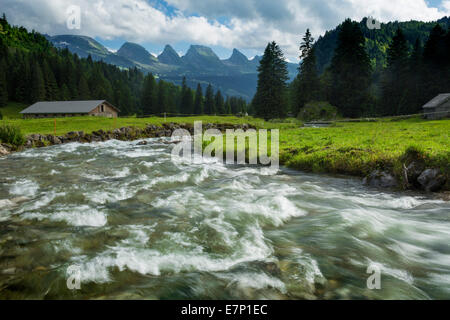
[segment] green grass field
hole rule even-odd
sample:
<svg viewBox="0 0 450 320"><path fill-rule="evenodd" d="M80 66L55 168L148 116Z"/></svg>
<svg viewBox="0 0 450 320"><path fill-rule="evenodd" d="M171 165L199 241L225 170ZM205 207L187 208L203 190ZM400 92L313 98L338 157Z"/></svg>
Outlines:
<svg viewBox="0 0 450 320"><path fill-rule="evenodd" d="M304 128L300 122L293 119L282 121L276 121L266 122L260 119L250 118L203 116L199 117L173 118L125 118L111 119L91 117L69 118L56 118L56 135L62 135L71 131L83 131L87 133L100 129L107 130L128 126L143 128L149 124L160 125L165 122L184 123L191 123L202 120L204 124L209 123L253 124L259 128L280 129L280 159L282 164L292 168L314 172L339 173L363 176L375 169L387 169L399 175L404 161L409 155L408 150L417 150L422 159L427 165L439 167L450 177L450 120L434 121L426 121L418 118L398 121L386 120L375 122L339 122L330 127L324 128ZM0 122L20 127L23 133L27 135L34 133L45 134L54 134L54 119L13 119L9 118ZM10 111L15 107L11 106Z"/></svg>
<svg viewBox="0 0 450 320"><path fill-rule="evenodd" d="M3 116L3 119L21 119L22 117L23 116L19 113L23 110L29 106L21 103L17 103L11 102L6 107L0 108L0 111Z"/></svg>

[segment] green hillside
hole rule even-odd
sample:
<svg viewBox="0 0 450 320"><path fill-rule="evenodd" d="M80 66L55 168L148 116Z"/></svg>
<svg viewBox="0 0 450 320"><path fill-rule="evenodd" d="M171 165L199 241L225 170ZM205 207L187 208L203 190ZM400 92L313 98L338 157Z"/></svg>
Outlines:
<svg viewBox="0 0 450 320"><path fill-rule="evenodd" d="M433 27L438 23L446 30L450 27L450 17L445 17L435 22L423 22L417 21L381 23L381 30L367 28L367 17L360 22L360 26L366 41L366 49L375 69L379 69L386 66L387 50L399 26L404 33L409 45L411 51L417 39L424 45ZM319 37L315 45L315 52L317 59L317 66L321 74L330 64L334 52L336 48L338 35L342 26L342 24L334 29L326 32L324 36Z"/></svg>

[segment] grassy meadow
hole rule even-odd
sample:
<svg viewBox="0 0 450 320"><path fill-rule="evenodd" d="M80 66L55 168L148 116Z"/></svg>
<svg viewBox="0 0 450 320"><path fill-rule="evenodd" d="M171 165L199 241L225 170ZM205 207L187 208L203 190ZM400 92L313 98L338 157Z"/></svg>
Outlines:
<svg viewBox="0 0 450 320"><path fill-rule="evenodd" d="M56 135L62 135L71 131L83 131L87 134L100 129L107 130L128 126L143 128L150 124L160 125L166 122L183 123L189 124L199 120L208 123L252 124L259 128L274 129L280 129L280 162L290 168L321 173L340 173L358 176L363 176L375 169L386 169L401 176L401 168L408 158L417 157L428 165L439 167L450 177L450 120L432 121L427 121L417 118L402 120L385 119L380 121L366 122L336 122L331 127L319 128L303 127L301 122L294 119L268 122L250 117L243 118L229 117L201 116L197 117L163 118L137 118L133 117L113 119L90 117L68 118L56 118ZM44 134L54 134L54 119L32 119L26 120L6 116L0 123L12 125L20 128L23 134L27 135L35 133ZM9 114L2 109L2 114Z"/></svg>

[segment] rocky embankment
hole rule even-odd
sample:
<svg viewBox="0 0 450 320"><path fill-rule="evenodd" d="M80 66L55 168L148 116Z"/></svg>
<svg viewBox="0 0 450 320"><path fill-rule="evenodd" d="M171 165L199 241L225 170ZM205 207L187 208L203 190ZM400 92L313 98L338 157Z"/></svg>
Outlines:
<svg viewBox="0 0 450 320"><path fill-rule="evenodd" d="M70 132L62 136L34 134L28 136L25 145L17 148L7 144L0 144L0 157L10 154L11 152L20 151L30 148L38 148L75 142L82 143L100 142L114 139L125 141L130 141L149 138L167 137L171 137L173 132L178 129L184 129L193 134L194 130L193 124L182 124L168 123L161 126L149 125L145 128L125 127L111 131L98 130L91 133L77 132ZM448 190L449 181L439 168L428 168L423 164L417 161L413 161L403 165L402 173L397 175L389 171L374 170L371 174L364 178L363 183L372 187L383 189L387 189L394 188L408 190L419 190L427 192L439 192ZM228 129L241 129L245 131L249 129L256 129L254 126L246 124L241 125L225 124L212 124L210 123L203 126L203 130L213 129L217 129L224 133ZM450 193L443 193L445 199L450 200Z"/></svg>
<svg viewBox="0 0 450 320"><path fill-rule="evenodd" d="M164 137L171 137L173 132L178 129L184 129L188 131L192 134L194 133L194 128L192 124L182 124L168 123L161 126L152 125L148 125L144 128L129 127L125 127L111 131L98 130L91 133L87 133L80 131L70 132L62 136L35 134L28 136L24 146L16 147L6 144L0 144L0 156L5 156L12 152L20 151L31 148L39 148L75 142L82 143L101 142L111 140L132 141L142 139ZM217 129L224 133L228 129L241 129L245 131L249 129L256 129L254 126L246 124L239 125L227 124L212 124L210 123L203 126L203 130L213 129Z"/></svg>
<svg viewBox="0 0 450 320"><path fill-rule="evenodd" d="M428 192L439 192L446 189L447 179L440 169L436 168L429 168L417 162L413 162L408 165L403 167L402 177L398 178L393 174L387 171L376 170L363 179L363 183L372 187L383 189L390 188L400 188L406 190L418 190ZM450 194L447 193L443 196L448 200L450 200Z"/></svg>

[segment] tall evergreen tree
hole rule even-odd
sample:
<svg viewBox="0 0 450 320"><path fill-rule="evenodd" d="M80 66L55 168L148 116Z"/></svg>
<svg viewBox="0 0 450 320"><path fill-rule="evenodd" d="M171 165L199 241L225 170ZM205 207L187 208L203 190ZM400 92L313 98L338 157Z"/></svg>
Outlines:
<svg viewBox="0 0 450 320"><path fill-rule="evenodd" d="M424 48L423 56L424 66L424 73L423 77L425 82L424 91L425 100L429 100L438 94L449 91L450 87L449 81L442 81L442 79L448 79L450 76L449 70L450 64L450 52L447 52L447 35L444 29L438 24L432 29L432 30Z"/></svg>
<svg viewBox="0 0 450 320"><path fill-rule="evenodd" d="M60 96L59 100L64 101L69 101L71 98L71 94L69 89L68 86L64 83L60 91Z"/></svg>
<svg viewBox="0 0 450 320"><path fill-rule="evenodd" d="M295 100L296 114L307 102L319 99L320 85L319 78L317 72L317 68L315 50L313 46L314 42L314 39L311 34L308 28L304 37L300 49L301 53L300 57L301 61L299 69L299 74L295 83L296 87L296 95Z"/></svg>
<svg viewBox="0 0 450 320"><path fill-rule="evenodd" d="M330 96L332 104L336 106L343 115L347 117L357 117L362 115L370 102L369 90L371 73L371 66L369 58L365 48L365 39L361 31L359 24L348 19L342 24L337 43L337 47L334 53L330 68L332 80Z"/></svg>
<svg viewBox="0 0 450 320"><path fill-rule="evenodd" d="M257 93L256 93L252 103L255 109L257 116L265 119L282 118L286 117L287 105L287 89L286 82L288 79L287 65L285 61L284 56L280 48L275 42L271 42L267 46L258 68L258 76Z"/></svg>
<svg viewBox="0 0 450 320"><path fill-rule="evenodd" d="M387 51L387 56L388 66L384 73L382 99L383 115L390 115L407 114L409 111L408 99L409 93L407 83L409 75L409 54L407 41L402 30L398 28L390 46Z"/></svg>
<svg viewBox="0 0 450 320"><path fill-rule="evenodd" d="M196 91L194 106L194 114L201 115L199 114L203 114L203 95L202 88L200 84L198 84Z"/></svg>
<svg viewBox="0 0 450 320"><path fill-rule="evenodd" d="M78 96L80 100L89 100L91 95L87 81L84 75L81 75L78 86Z"/></svg>
<svg viewBox="0 0 450 320"><path fill-rule="evenodd" d="M407 83L409 95L408 96L408 101L407 103L409 107L409 113L413 114L421 112L422 107L426 102L424 96L423 77L422 79L423 71L423 47L421 42L419 38L418 38L415 43L414 47L409 60L409 73Z"/></svg>
<svg viewBox="0 0 450 320"><path fill-rule="evenodd" d="M229 115L233 114L237 114L232 112L232 111L230 98L228 96L225 103L225 114Z"/></svg>
<svg viewBox="0 0 450 320"><path fill-rule="evenodd" d="M158 84L158 98L157 105L158 113L167 113L168 111L168 102L167 87L166 83L162 80L160 80Z"/></svg>
<svg viewBox="0 0 450 320"><path fill-rule="evenodd" d="M55 77L48 63L44 59L43 66L43 73L45 84L45 100L48 101L52 101L57 99L59 95L59 92Z"/></svg>
<svg viewBox="0 0 450 320"><path fill-rule="evenodd" d="M3 107L7 105L8 101L7 81L6 76L6 64L4 59L0 60L0 107Z"/></svg>
<svg viewBox="0 0 450 320"><path fill-rule="evenodd" d="M215 105L214 92L211 84L209 84L206 91L205 98L204 113L210 115L215 114Z"/></svg>
<svg viewBox="0 0 450 320"><path fill-rule="evenodd" d="M225 102L222 94L220 90L218 90L215 96L215 102L216 110L217 114L222 115L223 115L226 113L225 106Z"/></svg>
<svg viewBox="0 0 450 320"><path fill-rule="evenodd" d="M181 113L186 114L193 114L193 108L194 104L191 90L187 85L186 77L184 77L182 82L181 105L180 109Z"/></svg>
<svg viewBox="0 0 450 320"><path fill-rule="evenodd" d="M144 115L152 115L156 113L157 113L156 103L157 91L156 81L153 75L154 74L149 73L145 78L144 83L144 85L142 93L142 111Z"/></svg>
<svg viewBox="0 0 450 320"><path fill-rule="evenodd" d="M44 101L46 92L45 89L45 84L44 79L41 68L38 62L35 62L33 66L31 88L30 87L31 92L30 96L31 100L30 102L33 103L40 101Z"/></svg>

